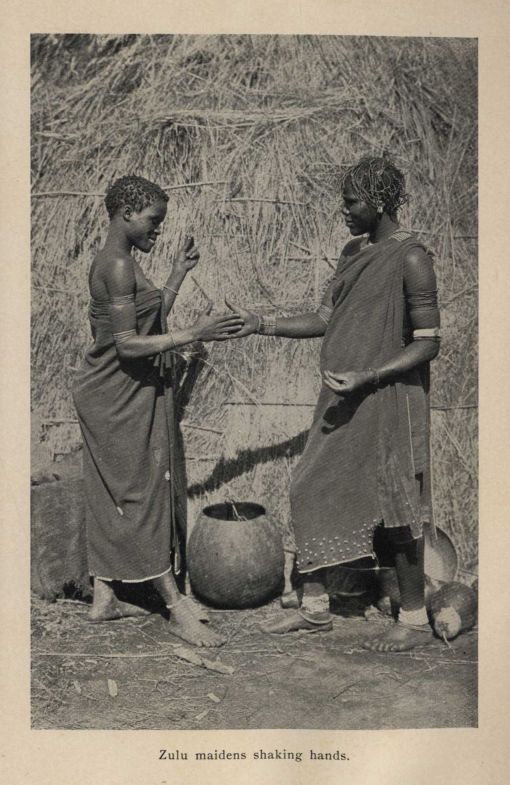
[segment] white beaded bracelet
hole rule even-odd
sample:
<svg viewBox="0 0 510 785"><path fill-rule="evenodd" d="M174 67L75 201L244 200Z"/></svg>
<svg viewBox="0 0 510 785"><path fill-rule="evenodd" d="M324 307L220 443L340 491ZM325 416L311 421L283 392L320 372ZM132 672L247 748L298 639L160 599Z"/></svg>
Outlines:
<svg viewBox="0 0 510 785"><path fill-rule="evenodd" d="M259 317L259 326L258 333L265 335L276 335L276 319L275 315L270 317Z"/></svg>

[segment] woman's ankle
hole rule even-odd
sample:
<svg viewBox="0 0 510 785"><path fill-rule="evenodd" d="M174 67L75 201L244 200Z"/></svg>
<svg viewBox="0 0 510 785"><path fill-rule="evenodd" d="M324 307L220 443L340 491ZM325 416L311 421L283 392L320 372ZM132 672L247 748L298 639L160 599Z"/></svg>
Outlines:
<svg viewBox="0 0 510 785"><path fill-rule="evenodd" d="M400 608L399 613L398 620L402 623L413 626L423 626L429 623L427 611L424 604L421 608L410 610Z"/></svg>

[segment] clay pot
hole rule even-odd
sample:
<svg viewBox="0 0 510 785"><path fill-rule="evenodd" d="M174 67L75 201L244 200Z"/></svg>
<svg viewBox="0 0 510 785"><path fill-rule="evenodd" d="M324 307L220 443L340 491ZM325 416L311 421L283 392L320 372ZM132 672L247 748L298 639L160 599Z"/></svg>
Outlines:
<svg viewBox="0 0 510 785"><path fill-rule="evenodd" d="M279 528L261 505L248 502L225 502L207 507L201 512L190 536L187 551L188 567L191 584L194 592L207 602L218 607L237 609L257 606L273 597L281 588L283 577L284 555Z"/></svg>

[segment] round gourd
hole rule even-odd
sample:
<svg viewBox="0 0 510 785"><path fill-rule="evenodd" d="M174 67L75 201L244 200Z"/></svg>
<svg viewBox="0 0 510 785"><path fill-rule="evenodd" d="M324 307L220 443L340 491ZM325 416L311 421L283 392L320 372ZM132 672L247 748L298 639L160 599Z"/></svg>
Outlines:
<svg viewBox="0 0 510 785"><path fill-rule="evenodd" d="M437 635L448 640L454 638L462 632L471 629L477 622L477 602L475 593L466 585L456 582L451 582L444 585L430 597L430 611L433 627Z"/></svg>
<svg viewBox="0 0 510 785"><path fill-rule="evenodd" d="M245 608L259 605L274 596L281 587L283 578L284 554L280 528L261 505L247 502L226 502L206 507L200 514L190 536L187 551L187 558L191 585L196 594L211 604L223 608Z"/></svg>

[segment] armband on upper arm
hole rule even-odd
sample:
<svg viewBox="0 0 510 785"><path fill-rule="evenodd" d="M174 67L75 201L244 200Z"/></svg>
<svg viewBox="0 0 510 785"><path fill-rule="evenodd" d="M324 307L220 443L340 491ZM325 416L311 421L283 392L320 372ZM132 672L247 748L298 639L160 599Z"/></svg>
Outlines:
<svg viewBox="0 0 510 785"><path fill-rule="evenodd" d="M136 318L135 297L133 292L129 294L118 296L112 296L110 300L110 314L112 326L112 331L114 339L117 344L125 341L137 334L136 325Z"/></svg>
<svg viewBox="0 0 510 785"><path fill-rule="evenodd" d="M430 328L422 328L414 329L412 333L413 341L420 340L429 340L440 341L441 337L441 332L439 327L432 327Z"/></svg>

